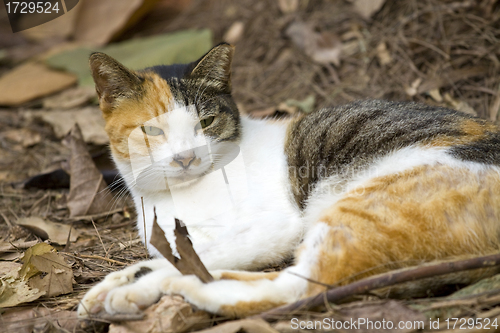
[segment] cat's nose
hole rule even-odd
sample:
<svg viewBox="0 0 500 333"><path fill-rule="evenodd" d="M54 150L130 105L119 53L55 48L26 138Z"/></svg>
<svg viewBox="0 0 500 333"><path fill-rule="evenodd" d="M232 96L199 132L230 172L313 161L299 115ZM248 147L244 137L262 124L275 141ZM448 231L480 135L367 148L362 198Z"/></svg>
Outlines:
<svg viewBox="0 0 500 333"><path fill-rule="evenodd" d="M186 169L188 168L195 159L195 157L194 155L188 156L174 155L173 157L173 161L183 168Z"/></svg>

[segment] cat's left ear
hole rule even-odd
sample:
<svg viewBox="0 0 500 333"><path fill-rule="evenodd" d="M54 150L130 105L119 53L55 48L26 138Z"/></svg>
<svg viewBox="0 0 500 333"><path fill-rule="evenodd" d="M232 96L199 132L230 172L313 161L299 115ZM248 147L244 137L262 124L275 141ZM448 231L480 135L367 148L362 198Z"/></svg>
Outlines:
<svg viewBox="0 0 500 333"><path fill-rule="evenodd" d="M227 43L221 43L214 47L197 61L193 63L194 67L189 76L193 78L200 78L204 80L204 84L207 84L224 92L225 93L231 93L231 64L234 52L234 46Z"/></svg>

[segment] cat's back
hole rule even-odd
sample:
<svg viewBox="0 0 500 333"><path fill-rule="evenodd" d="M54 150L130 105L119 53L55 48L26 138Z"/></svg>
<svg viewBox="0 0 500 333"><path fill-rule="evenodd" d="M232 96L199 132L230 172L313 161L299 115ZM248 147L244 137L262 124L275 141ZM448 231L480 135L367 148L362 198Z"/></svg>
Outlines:
<svg viewBox="0 0 500 333"><path fill-rule="evenodd" d="M488 121L449 109L410 102L393 102L378 100L367 100L336 107L325 108L297 120L291 124L288 132L285 148L290 171L289 175L295 200L300 207L304 208L309 197L320 181L332 176L347 182L354 179L359 174L377 166L379 172L389 175L392 165L396 173L415 166L442 162L500 166L500 132L498 127Z"/></svg>

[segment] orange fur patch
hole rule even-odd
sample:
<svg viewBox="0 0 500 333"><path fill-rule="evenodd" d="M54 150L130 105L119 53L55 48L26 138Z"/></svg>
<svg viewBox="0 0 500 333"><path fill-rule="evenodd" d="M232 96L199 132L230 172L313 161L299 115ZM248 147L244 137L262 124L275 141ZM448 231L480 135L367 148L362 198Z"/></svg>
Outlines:
<svg viewBox="0 0 500 333"><path fill-rule="evenodd" d="M106 124L105 128L110 140L110 146L114 154L124 159L130 159L128 143L131 132L142 125L147 121L157 117L169 111L173 102L173 96L167 82L156 74L152 73L144 73L145 80L143 84L144 94L141 99L122 99L112 112L103 113ZM152 149L155 143L159 143L158 140L167 140L163 135L156 137L147 137ZM140 152L147 156L148 151ZM139 140L145 140L142 138L136 138ZM140 150L141 145L138 146ZM165 135L169 134L165 132Z"/></svg>
<svg viewBox="0 0 500 333"><path fill-rule="evenodd" d="M460 129L464 134L460 136L453 136L443 135L423 143L427 146L440 147L444 147L456 145L462 145L469 144L484 138L490 132L495 132L499 129L494 125L488 122L482 121L478 121L470 119L464 119L461 124Z"/></svg>
<svg viewBox="0 0 500 333"><path fill-rule="evenodd" d="M275 302L264 300L263 301L249 302L238 302L234 305L224 305L220 307L217 313L221 315L226 316L233 318L238 317L243 317L259 313L269 309L277 307L286 304L284 303Z"/></svg>
<svg viewBox="0 0 500 333"><path fill-rule="evenodd" d="M444 165L423 166L404 172L374 179L364 189L362 195L358 191L348 194L341 200L325 211L320 221L328 224L330 229L320 247L318 264L312 272L311 279L328 284L345 284L364 277L393 269L411 266L424 261L466 257L497 252L500 248L498 236L500 232L500 174L494 170L487 170L476 173L465 169L452 168ZM323 286L311 283L307 295L313 295L325 290Z"/></svg>
<svg viewBox="0 0 500 333"><path fill-rule="evenodd" d="M221 275L220 280L233 280L248 281L252 281L264 279L273 280L279 276L279 272L267 272L263 273L255 272L233 272L227 271L229 272L223 272Z"/></svg>

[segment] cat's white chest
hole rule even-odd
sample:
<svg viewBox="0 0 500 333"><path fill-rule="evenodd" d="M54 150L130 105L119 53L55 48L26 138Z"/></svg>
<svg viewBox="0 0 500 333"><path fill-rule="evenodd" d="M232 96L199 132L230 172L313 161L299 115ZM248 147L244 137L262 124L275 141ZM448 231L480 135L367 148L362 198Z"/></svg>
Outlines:
<svg viewBox="0 0 500 333"><path fill-rule="evenodd" d="M173 233L175 217L183 221L187 226L195 247L207 265L214 266L227 267L256 268L262 263L277 262L291 253L301 239L304 228L299 212L290 199L288 185L288 171L283 149L285 134L285 126L269 125L261 121L243 119L243 133L238 156L225 166L189 183L172 186L170 192L143 195L146 226L146 237L149 242L153 219L153 210L156 209L157 220L172 244L174 238ZM141 193L133 193L138 213L138 227L141 238L145 238L142 211ZM226 256L221 252L228 252L227 260L240 262L224 262ZM153 255L158 253L148 245Z"/></svg>

